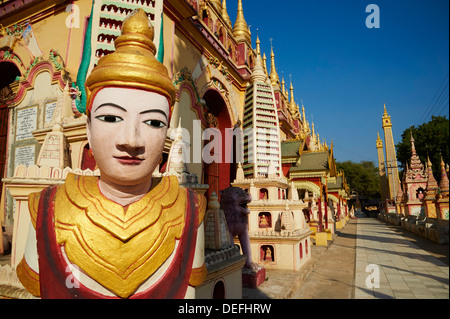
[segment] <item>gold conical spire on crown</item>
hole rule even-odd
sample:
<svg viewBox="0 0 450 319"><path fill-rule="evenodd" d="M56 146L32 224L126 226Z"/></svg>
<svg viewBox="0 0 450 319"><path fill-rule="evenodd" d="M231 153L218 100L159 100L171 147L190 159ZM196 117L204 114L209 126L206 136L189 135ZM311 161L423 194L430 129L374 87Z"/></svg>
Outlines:
<svg viewBox="0 0 450 319"><path fill-rule="evenodd" d="M246 22L244 17L242 0L238 0L238 9L236 21L233 28L233 34L236 39L238 42L245 41L246 41L251 44L251 33Z"/></svg>
<svg viewBox="0 0 450 319"><path fill-rule="evenodd" d="M92 102L97 92L106 87L122 87L140 89L155 92L167 97L170 105L173 105L175 98L175 89L169 76L166 67L155 58L156 49L153 42L154 32L153 27L144 10L138 8L128 15L125 19L122 26L121 34L115 41L116 51L100 58L97 65L92 71L85 84L87 93L87 110L89 111L92 105Z"/></svg>

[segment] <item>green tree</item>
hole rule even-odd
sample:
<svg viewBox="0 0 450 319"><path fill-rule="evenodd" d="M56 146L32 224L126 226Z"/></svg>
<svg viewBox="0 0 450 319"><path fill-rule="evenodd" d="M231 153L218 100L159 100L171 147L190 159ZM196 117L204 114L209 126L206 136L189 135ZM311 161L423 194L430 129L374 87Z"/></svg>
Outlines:
<svg viewBox="0 0 450 319"><path fill-rule="evenodd" d="M445 117L439 116L437 117L433 116L431 121L420 125L418 127L413 126L405 130L402 134L402 140L396 145L397 157L398 162L400 162L401 174L405 171L406 164L410 165L411 153L411 131L413 135L416 152L423 164L426 165L428 155L432 164L433 174L438 183L440 180L440 170L441 154L445 163L449 163L449 149L448 145L449 139L449 120Z"/></svg>
<svg viewBox="0 0 450 319"><path fill-rule="evenodd" d="M357 163L350 161L343 162L337 162L336 165L337 170L343 170L349 186L351 190L356 190L358 194L363 196L369 199L378 199L381 197L380 192L380 182L378 173L378 169L372 161L362 161L361 163Z"/></svg>

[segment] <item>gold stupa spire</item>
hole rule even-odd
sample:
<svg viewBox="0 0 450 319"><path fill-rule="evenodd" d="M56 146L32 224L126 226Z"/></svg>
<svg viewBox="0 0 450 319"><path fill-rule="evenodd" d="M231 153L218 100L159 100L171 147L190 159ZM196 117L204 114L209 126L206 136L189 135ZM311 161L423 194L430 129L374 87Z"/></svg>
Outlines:
<svg viewBox="0 0 450 319"><path fill-rule="evenodd" d="M276 70L275 61L275 56L273 50L273 46L271 49L271 63L270 78L272 86L276 87L279 86L279 77Z"/></svg>
<svg viewBox="0 0 450 319"><path fill-rule="evenodd" d="M383 128L387 127L391 127L392 126L391 119L388 113L386 108L386 104L384 102L384 111L382 119L382 126Z"/></svg>
<svg viewBox="0 0 450 319"><path fill-rule="evenodd" d="M290 83L290 103L291 107L296 107L294 96L294 89L292 81Z"/></svg>
<svg viewBox="0 0 450 319"><path fill-rule="evenodd" d="M383 143L380 137L379 132L377 132L377 138L376 143L377 149L379 148L383 148Z"/></svg>
<svg viewBox="0 0 450 319"><path fill-rule="evenodd" d="M266 76L268 76L267 63L266 64L267 58L265 52L263 55L263 64Z"/></svg>
<svg viewBox="0 0 450 319"><path fill-rule="evenodd" d="M260 43L259 36L257 36L256 43L256 57L255 64L253 68L251 78L253 82L264 82L266 81L266 77L263 64L263 61L261 57Z"/></svg>
<svg viewBox="0 0 450 319"><path fill-rule="evenodd" d="M305 108L303 104L303 100L302 103L302 116L304 126L306 122L305 109Z"/></svg>
<svg viewBox="0 0 450 319"><path fill-rule="evenodd" d="M292 78L291 80L290 89L290 100L288 104L288 110L294 120L299 119L301 119L301 115L300 114L298 105L295 101L294 94L294 90L292 82ZM287 93L286 91L286 95L287 97Z"/></svg>
<svg viewBox="0 0 450 319"><path fill-rule="evenodd" d="M123 87L139 89L156 92L168 98L169 104L173 105L175 98L175 89L169 76L166 67L158 61L155 57L156 48L153 42L154 32L153 27L145 11L141 9L136 9L125 18L122 27L121 34L115 41L115 52L106 55L99 59L98 64L92 71L85 83L87 95L87 109L89 112L93 100L97 92L106 87Z"/></svg>
<svg viewBox="0 0 450 319"><path fill-rule="evenodd" d="M256 47L256 55L261 57L260 41L258 33L257 32Z"/></svg>
<svg viewBox="0 0 450 319"><path fill-rule="evenodd" d="M226 24L231 30L232 28L232 23L227 11L227 7L226 0L223 0L222 5L222 12L221 10L222 17Z"/></svg>
<svg viewBox="0 0 450 319"><path fill-rule="evenodd" d="M439 186L440 187L441 195L443 198L447 198L447 202L448 201L449 187L449 181L446 170L444 161L441 153L441 163L440 161L441 169L441 178Z"/></svg>
<svg viewBox="0 0 450 319"><path fill-rule="evenodd" d="M238 42L246 41L251 44L251 33L245 20L244 16L242 0L238 0L238 9L236 21L233 28L233 34L235 38Z"/></svg>

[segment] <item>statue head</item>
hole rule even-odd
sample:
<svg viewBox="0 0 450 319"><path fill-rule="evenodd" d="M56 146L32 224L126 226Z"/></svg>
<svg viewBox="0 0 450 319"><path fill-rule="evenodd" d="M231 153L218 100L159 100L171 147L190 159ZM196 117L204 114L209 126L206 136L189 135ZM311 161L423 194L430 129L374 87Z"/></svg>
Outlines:
<svg viewBox="0 0 450 319"><path fill-rule="evenodd" d="M136 9L124 21L121 35L115 41L116 51L101 58L86 81L87 101L87 132L89 143L98 166L101 172L101 179L105 179L117 185L135 185L140 182L150 180L153 172L161 160L171 113L171 108L174 102L175 90L166 68L154 56L156 51L153 41L153 28L145 12L141 9Z"/></svg>

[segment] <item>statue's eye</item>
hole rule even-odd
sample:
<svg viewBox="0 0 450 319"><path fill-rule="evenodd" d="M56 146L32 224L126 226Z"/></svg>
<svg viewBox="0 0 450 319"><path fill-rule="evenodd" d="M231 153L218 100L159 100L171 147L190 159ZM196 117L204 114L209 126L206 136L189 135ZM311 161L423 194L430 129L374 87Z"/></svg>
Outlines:
<svg viewBox="0 0 450 319"><path fill-rule="evenodd" d="M96 118L102 121L110 123L115 123L123 121L123 119L121 117L113 115L104 115L100 116L97 116Z"/></svg>
<svg viewBox="0 0 450 319"><path fill-rule="evenodd" d="M152 127L157 128L162 128L166 126L167 125L163 122L158 120L147 120L149 121L145 121L144 123Z"/></svg>

